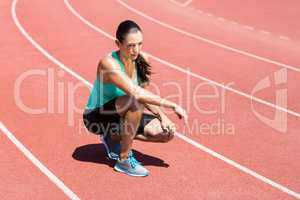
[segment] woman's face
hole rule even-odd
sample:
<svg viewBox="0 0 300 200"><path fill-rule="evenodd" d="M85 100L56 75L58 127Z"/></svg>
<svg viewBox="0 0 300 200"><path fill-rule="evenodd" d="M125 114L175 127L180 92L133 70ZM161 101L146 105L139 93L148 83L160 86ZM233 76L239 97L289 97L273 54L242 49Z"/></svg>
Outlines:
<svg viewBox="0 0 300 200"><path fill-rule="evenodd" d="M138 56L142 48L143 36L140 30L136 32L132 32L128 34L127 35L123 41L122 43L118 42L118 46L120 50L122 56L126 58L125 59L135 60Z"/></svg>

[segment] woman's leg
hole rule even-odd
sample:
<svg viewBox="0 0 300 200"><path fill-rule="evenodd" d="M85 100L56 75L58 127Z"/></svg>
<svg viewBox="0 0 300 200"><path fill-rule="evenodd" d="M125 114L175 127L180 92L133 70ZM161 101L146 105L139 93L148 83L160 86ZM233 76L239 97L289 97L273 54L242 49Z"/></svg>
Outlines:
<svg viewBox="0 0 300 200"><path fill-rule="evenodd" d="M159 142L163 143L171 141L174 137L174 134L172 133L164 132L162 128L161 129L161 124L159 120L156 118L154 118L143 127L143 133L137 134L136 134L134 139L135 139L147 142ZM113 134L115 135L110 135L112 139L114 141L119 143L121 140L121 136L118 134ZM144 118L140 119L143 120L143 119Z"/></svg>
<svg viewBox="0 0 300 200"><path fill-rule="evenodd" d="M133 98L129 96L122 96L116 99L116 108L119 115L121 116L122 120L122 127L120 137L121 135L121 142L120 140L121 145L120 160L124 160L127 159L128 154L131 149L132 145L132 142L136 134L142 115L144 108L145 107Z"/></svg>
<svg viewBox="0 0 300 200"><path fill-rule="evenodd" d="M128 152L131 149L132 139L130 136L142 141L151 142L168 142L174 138L174 134L172 133L164 132L161 126L160 122L156 117L149 122L144 125L143 132L142 134L136 134L136 130L139 124L140 125L144 123L140 123L143 112L144 108L143 105L132 99L128 96L123 96L116 99L116 104L117 112L125 119L133 120L134 122L133 126L129 130L127 127L127 132L122 132L121 135L116 134L110 135L112 139L116 142L121 142L123 137L123 144L124 148L128 150L123 152L126 156ZM129 115L126 117L127 111ZM128 131L130 132L128 137Z"/></svg>

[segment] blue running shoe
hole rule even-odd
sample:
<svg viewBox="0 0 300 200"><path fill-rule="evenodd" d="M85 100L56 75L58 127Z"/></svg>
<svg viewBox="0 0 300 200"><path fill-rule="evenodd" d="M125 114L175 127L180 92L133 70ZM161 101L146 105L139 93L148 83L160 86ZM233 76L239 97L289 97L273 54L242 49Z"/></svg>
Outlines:
<svg viewBox="0 0 300 200"><path fill-rule="evenodd" d="M121 151L121 146L119 142L116 142L112 141L112 140L109 135L105 135L107 136L100 137L101 140L105 148L107 155L110 159L117 160L119 159L120 149Z"/></svg>
<svg viewBox="0 0 300 200"><path fill-rule="evenodd" d="M135 159L137 158L135 158L132 150L131 149L128 153L128 157L133 160L133 162L137 163L137 164L141 165L142 164Z"/></svg>
<svg viewBox="0 0 300 200"><path fill-rule="evenodd" d="M122 161L121 161L118 159L114 167L115 170L119 172L124 173L131 176L137 176L142 177L147 176L149 175L149 171L138 162L133 155L132 152L131 152L126 160Z"/></svg>

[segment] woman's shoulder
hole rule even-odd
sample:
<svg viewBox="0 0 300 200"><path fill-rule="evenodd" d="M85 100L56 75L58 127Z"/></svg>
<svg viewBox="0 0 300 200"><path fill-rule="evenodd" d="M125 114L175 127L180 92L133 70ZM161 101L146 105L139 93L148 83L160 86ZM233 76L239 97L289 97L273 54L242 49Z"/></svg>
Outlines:
<svg viewBox="0 0 300 200"><path fill-rule="evenodd" d="M112 56L113 55L109 54L100 59L98 64L97 71L97 76L98 78L101 77L102 81L106 83L107 81L108 83L107 76L109 74L111 74L111 72L115 72L115 73L120 71L118 64Z"/></svg>
<svg viewBox="0 0 300 200"><path fill-rule="evenodd" d="M105 55L104 57L100 59L98 65L98 69L117 69L118 64L114 58L112 57L112 53Z"/></svg>

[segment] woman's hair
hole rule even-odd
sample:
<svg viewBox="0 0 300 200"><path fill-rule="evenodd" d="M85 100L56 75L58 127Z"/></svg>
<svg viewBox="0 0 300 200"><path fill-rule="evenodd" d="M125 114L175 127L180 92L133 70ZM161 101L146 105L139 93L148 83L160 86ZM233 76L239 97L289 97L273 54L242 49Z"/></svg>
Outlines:
<svg viewBox="0 0 300 200"><path fill-rule="evenodd" d="M141 84L146 83L150 81L151 71L151 67L149 63L145 60L143 56L139 54L136 60L135 60L137 68L137 72L139 79L139 84ZM124 20L126 21L121 22L118 27L116 33L116 37L118 41L122 43L126 37L129 33L135 33L139 31L142 32L141 28L133 21L129 20Z"/></svg>

